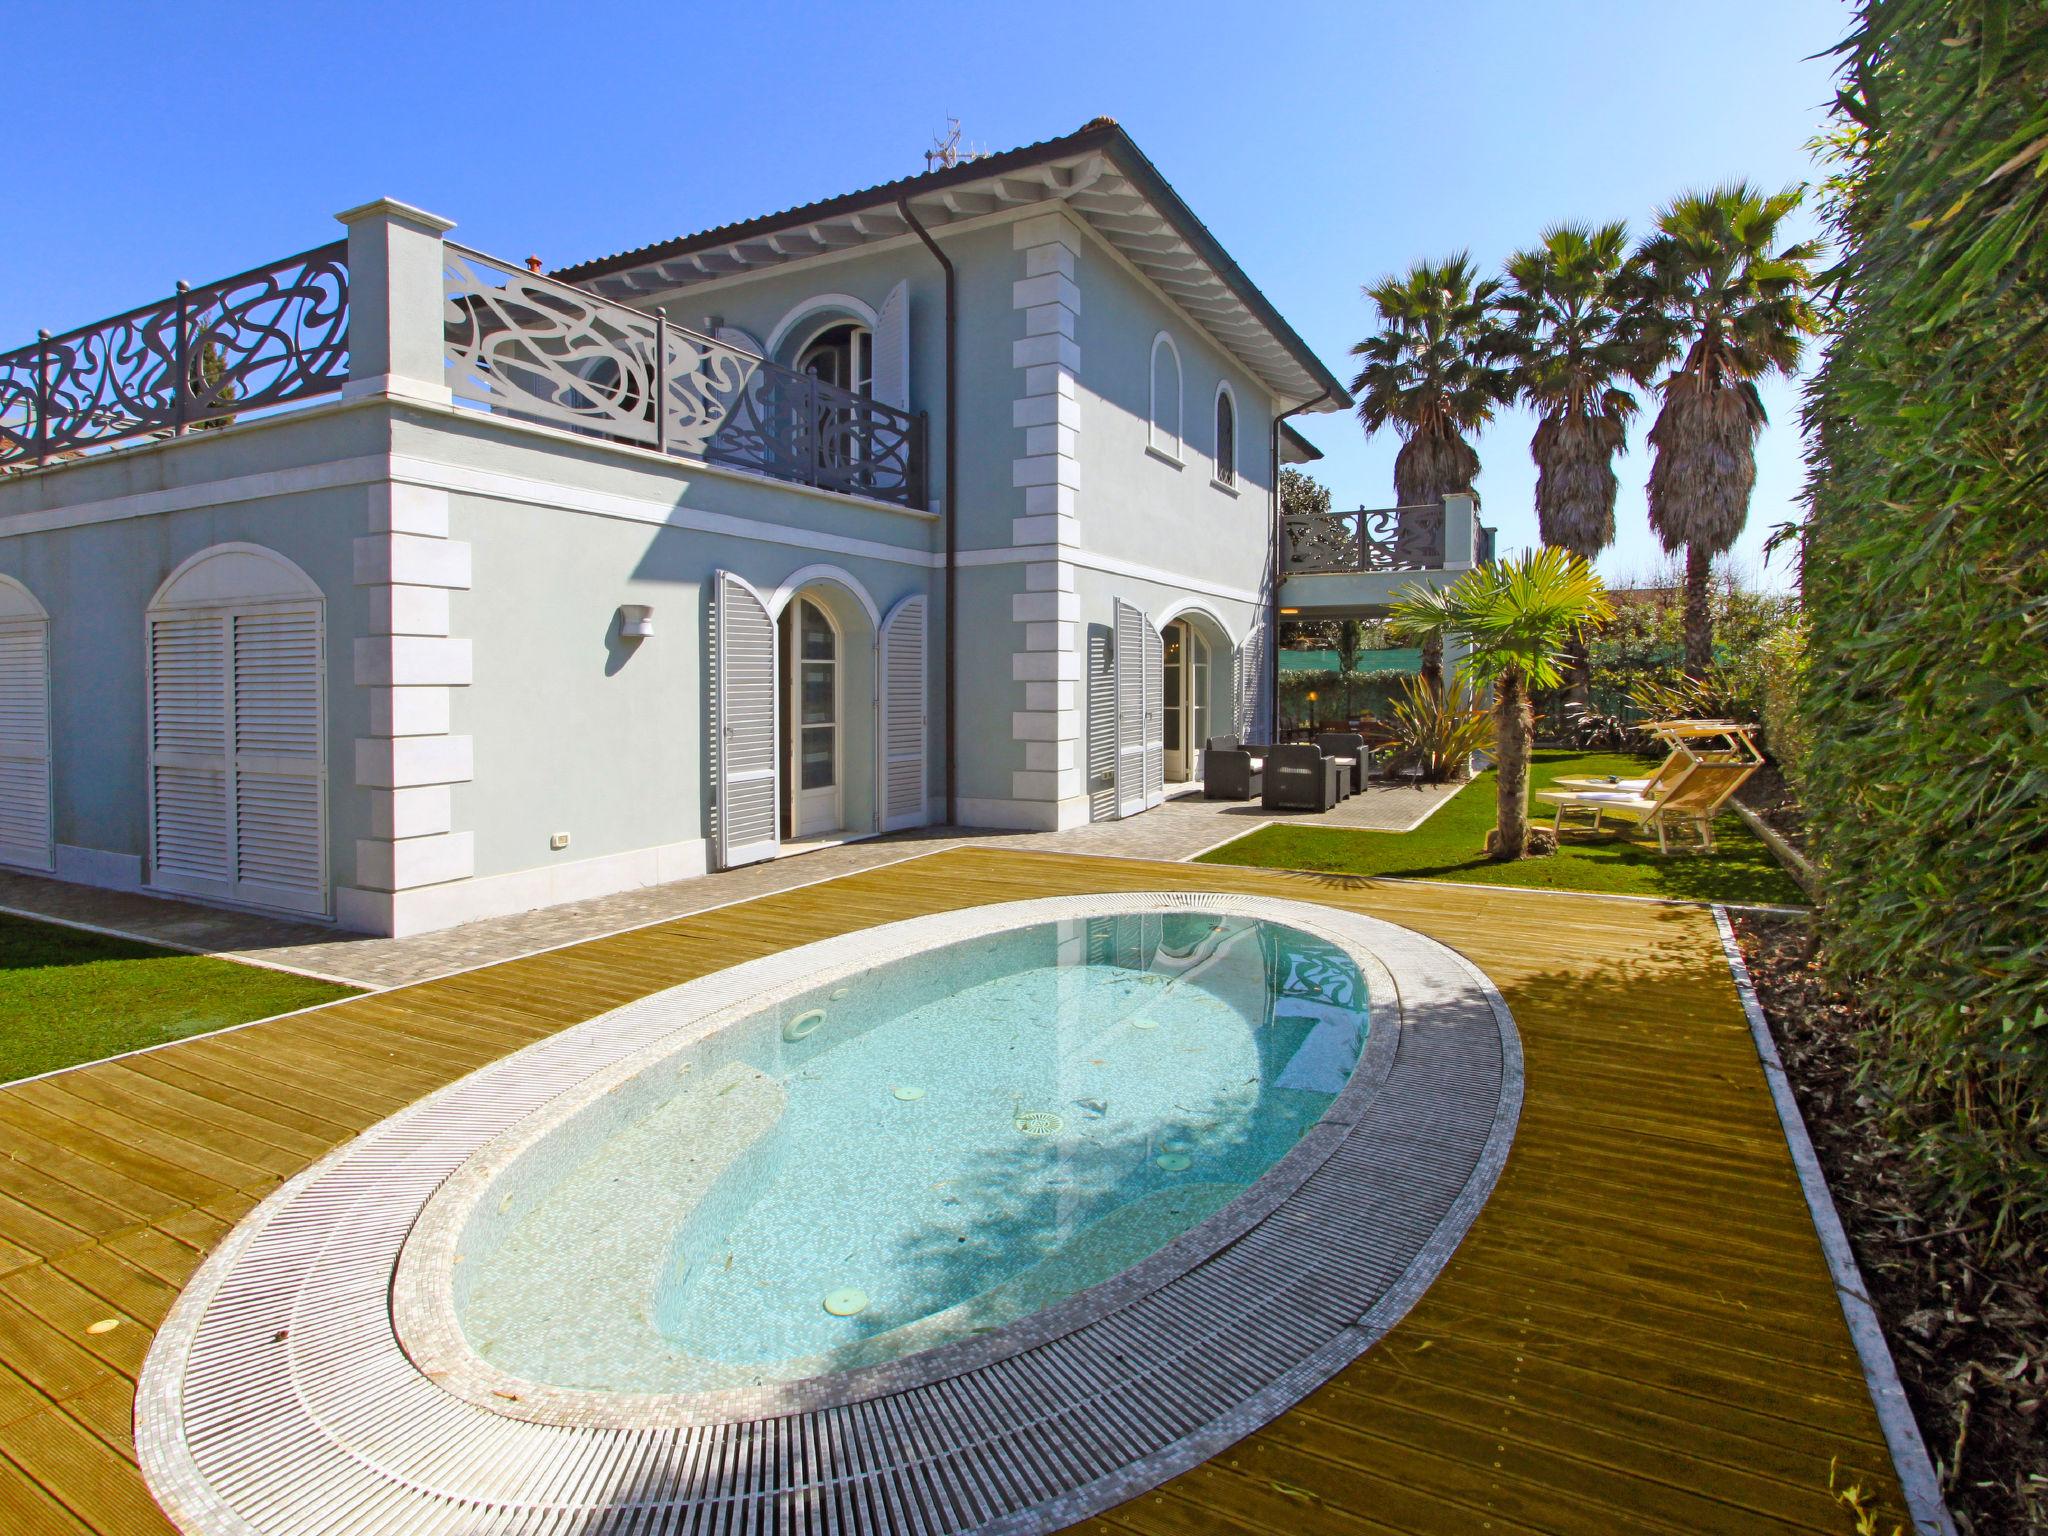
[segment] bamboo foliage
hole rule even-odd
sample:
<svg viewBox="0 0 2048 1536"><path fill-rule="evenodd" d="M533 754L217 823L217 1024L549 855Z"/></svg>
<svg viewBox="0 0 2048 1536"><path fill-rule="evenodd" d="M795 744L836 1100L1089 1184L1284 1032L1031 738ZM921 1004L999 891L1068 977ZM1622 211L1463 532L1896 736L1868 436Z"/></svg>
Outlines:
<svg viewBox="0 0 2048 1536"><path fill-rule="evenodd" d="M2048 1232L2048 512L2048 8L2035 4L1862 0L1843 58L1829 219L1845 254L1830 278L1835 337L1806 401L1811 510L1801 556L1810 630L1800 703L1810 735L1802 779L1813 845L1827 879L1821 926L1831 967L1872 1005L1880 1021L1864 1041L1866 1086L1911 1143L1938 1190L2000 1232Z"/></svg>

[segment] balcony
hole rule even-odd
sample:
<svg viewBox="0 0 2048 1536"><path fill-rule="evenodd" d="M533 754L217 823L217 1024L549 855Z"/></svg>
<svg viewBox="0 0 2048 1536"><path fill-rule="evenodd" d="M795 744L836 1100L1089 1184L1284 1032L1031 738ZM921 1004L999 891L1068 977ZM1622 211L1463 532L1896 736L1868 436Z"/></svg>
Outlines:
<svg viewBox="0 0 2048 1536"><path fill-rule="evenodd" d="M451 244L444 246L445 339L449 387L456 397L498 412L784 480L913 507L925 506L925 419L829 384L649 314Z"/></svg>
<svg viewBox="0 0 2048 1536"><path fill-rule="evenodd" d="M1396 573L1463 569L1492 559L1494 530L1477 524L1476 505L1469 496L1453 495L1440 502L1381 509L1367 509L1285 518L1283 576L1322 574Z"/></svg>
<svg viewBox="0 0 2048 1536"><path fill-rule="evenodd" d="M340 394L347 386L453 400L488 412L787 482L923 510L928 504L925 418L833 386L680 326L443 240L444 223L386 203L347 216L349 239L167 298L0 356L0 474L58 463L139 441L176 437ZM352 271L376 272L374 291L351 287Z"/></svg>

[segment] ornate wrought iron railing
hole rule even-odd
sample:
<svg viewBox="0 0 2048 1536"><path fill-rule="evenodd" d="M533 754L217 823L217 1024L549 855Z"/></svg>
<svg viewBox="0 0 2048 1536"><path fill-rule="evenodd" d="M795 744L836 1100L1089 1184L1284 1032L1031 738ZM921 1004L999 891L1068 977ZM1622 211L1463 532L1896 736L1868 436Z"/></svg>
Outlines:
<svg viewBox="0 0 2048 1536"><path fill-rule="evenodd" d="M1285 573L1441 570L1446 558L1446 508L1440 503L1371 510L1367 509L1285 518L1286 548Z"/></svg>
<svg viewBox="0 0 2048 1536"><path fill-rule="evenodd" d="M173 296L83 328L40 338L36 344L0 355L0 467L43 462L141 436L175 434L232 421L235 416L341 390L349 374L346 242L337 242L200 288L181 284Z"/></svg>
<svg viewBox="0 0 2048 1536"><path fill-rule="evenodd" d="M445 244L445 337L449 387L456 396L506 413L787 480L911 506L925 506L925 418L887 406L643 312L452 244Z"/></svg>

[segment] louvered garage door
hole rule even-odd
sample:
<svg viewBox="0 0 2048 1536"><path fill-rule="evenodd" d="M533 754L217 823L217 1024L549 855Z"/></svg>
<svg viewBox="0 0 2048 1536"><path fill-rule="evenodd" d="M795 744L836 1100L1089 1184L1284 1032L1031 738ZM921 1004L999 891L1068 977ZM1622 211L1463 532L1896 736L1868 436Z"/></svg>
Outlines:
<svg viewBox="0 0 2048 1536"><path fill-rule="evenodd" d="M884 621L880 635L883 761L882 831L924 825L929 819L927 773L926 597L917 594L900 601Z"/></svg>
<svg viewBox="0 0 2048 1536"><path fill-rule="evenodd" d="M49 870L52 862L47 620L36 618L0 622L0 862Z"/></svg>
<svg viewBox="0 0 2048 1536"><path fill-rule="evenodd" d="M326 913L321 615L311 606L266 605L239 610L160 614L150 618L152 847L153 883L188 894L220 896L270 909Z"/></svg>
<svg viewBox="0 0 2048 1536"><path fill-rule="evenodd" d="M776 627L758 593L740 577L720 570L715 578L711 619L711 732L716 792L716 843L720 868L730 868L774 857L779 848L777 790Z"/></svg>

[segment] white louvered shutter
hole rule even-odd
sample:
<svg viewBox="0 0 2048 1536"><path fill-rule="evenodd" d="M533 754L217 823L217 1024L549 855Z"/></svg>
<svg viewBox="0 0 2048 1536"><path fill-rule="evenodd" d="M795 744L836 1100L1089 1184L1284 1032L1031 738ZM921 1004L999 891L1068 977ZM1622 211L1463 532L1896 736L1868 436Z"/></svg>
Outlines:
<svg viewBox="0 0 2048 1536"><path fill-rule="evenodd" d="M1231 732L1236 735L1242 744L1244 727L1245 651L1244 646L1237 646L1232 653Z"/></svg>
<svg viewBox="0 0 2048 1536"><path fill-rule="evenodd" d="M231 616L233 727L232 802L236 898L259 905L314 912L326 910L320 614L313 608L238 613Z"/></svg>
<svg viewBox="0 0 2048 1536"><path fill-rule="evenodd" d="M1259 705L1262 689L1266 628L1263 622L1253 626L1238 654L1238 734L1243 742L1263 741L1265 737Z"/></svg>
<svg viewBox="0 0 2048 1536"><path fill-rule="evenodd" d="M48 622L40 617L0 622L0 862L47 870L52 864L48 651Z"/></svg>
<svg viewBox="0 0 2048 1536"><path fill-rule="evenodd" d="M907 412L910 400L909 308L906 281L899 281L888 293L879 312L873 341L871 397L880 404Z"/></svg>
<svg viewBox="0 0 2048 1536"><path fill-rule="evenodd" d="M761 341L745 329L721 323L713 334L715 339L755 357L760 357L765 353Z"/></svg>
<svg viewBox="0 0 2048 1536"><path fill-rule="evenodd" d="M228 806L228 622L225 613L201 612L151 617L149 621L152 878L156 884L197 894L228 895L232 880Z"/></svg>
<svg viewBox="0 0 2048 1536"><path fill-rule="evenodd" d="M1144 717L1144 799L1147 809L1164 803L1164 690L1163 639L1160 632L1147 618L1143 621L1145 706Z"/></svg>
<svg viewBox="0 0 2048 1536"><path fill-rule="evenodd" d="M326 913L323 641L320 609L313 605L266 605L243 610L204 610L154 615L149 618L152 883L187 894L217 896L268 908L315 914Z"/></svg>
<svg viewBox="0 0 2048 1536"><path fill-rule="evenodd" d="M1145 809L1145 635L1150 626L1142 611L1118 599L1114 605L1115 633L1116 758L1114 775L1118 816L1135 814Z"/></svg>
<svg viewBox="0 0 2048 1536"><path fill-rule="evenodd" d="M711 739L713 743L716 792L716 842L720 868L731 868L773 857L779 848L776 770L778 735L776 700L776 628L758 594L740 577L721 570L715 577L711 623Z"/></svg>
<svg viewBox="0 0 2048 1536"><path fill-rule="evenodd" d="M929 820L927 706L927 599L920 593L901 600L885 619L880 632L881 674L882 800L881 831L926 825Z"/></svg>

